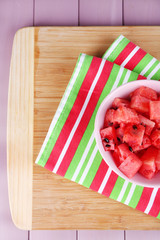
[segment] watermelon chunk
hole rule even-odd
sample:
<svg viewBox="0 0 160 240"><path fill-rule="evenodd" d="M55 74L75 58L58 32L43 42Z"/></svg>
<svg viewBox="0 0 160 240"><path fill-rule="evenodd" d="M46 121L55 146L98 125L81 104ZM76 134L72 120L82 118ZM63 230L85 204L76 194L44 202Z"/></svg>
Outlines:
<svg viewBox="0 0 160 240"><path fill-rule="evenodd" d="M144 134L143 140L141 145L133 145L132 148L133 152L135 152L143 150L151 146L151 142L150 138L146 135Z"/></svg>
<svg viewBox="0 0 160 240"><path fill-rule="evenodd" d="M120 124L121 123L133 123L137 124L141 122L140 121L138 115L134 109L132 109L124 107L120 106L122 107L119 107L115 112L115 116L114 114L115 119L114 121Z"/></svg>
<svg viewBox="0 0 160 240"><path fill-rule="evenodd" d="M156 128L160 128L160 120L154 120L155 124L156 124Z"/></svg>
<svg viewBox="0 0 160 240"><path fill-rule="evenodd" d="M114 115L115 117L115 110L113 109L108 109L105 115L104 126L105 127L112 126L115 118Z"/></svg>
<svg viewBox="0 0 160 240"><path fill-rule="evenodd" d="M132 178L139 170L142 164L141 160L133 153L131 154L126 158L124 162L121 163L119 167L118 167L121 172L125 174L128 178Z"/></svg>
<svg viewBox="0 0 160 240"><path fill-rule="evenodd" d="M144 97L137 95L133 95L131 99L131 102L130 107L134 109L138 112L140 113L144 113L149 114L149 104L150 100Z"/></svg>
<svg viewBox="0 0 160 240"><path fill-rule="evenodd" d="M145 127L141 125L138 125L128 124L125 128L124 132L123 141L127 143L130 146L141 145L142 143L145 130Z"/></svg>
<svg viewBox="0 0 160 240"><path fill-rule="evenodd" d="M156 166L156 169L159 170L160 170L160 150L157 149L157 154L155 162Z"/></svg>
<svg viewBox="0 0 160 240"><path fill-rule="evenodd" d="M142 164L142 165L139 171L142 175L148 179L154 178L152 177L155 175L156 171L156 165L155 163L157 155L157 149L152 146L148 148L141 158Z"/></svg>
<svg viewBox="0 0 160 240"><path fill-rule="evenodd" d="M106 151L114 150L116 146L117 141L116 136L115 129L112 125L111 127L108 127L100 130L100 134L102 139L102 143L105 150Z"/></svg>
<svg viewBox="0 0 160 240"><path fill-rule="evenodd" d="M160 120L160 101L150 101L149 108L150 106L150 119L153 120Z"/></svg>
<svg viewBox="0 0 160 240"><path fill-rule="evenodd" d="M121 106L125 107L129 107L130 106L130 102L128 100L120 98L115 98L112 104L112 107L116 109L120 107Z"/></svg>
<svg viewBox="0 0 160 240"><path fill-rule="evenodd" d="M119 162L121 163L132 153L129 149L129 147L126 143L122 143L124 144L120 144L117 148L117 151L116 151L119 157Z"/></svg>
<svg viewBox="0 0 160 240"><path fill-rule="evenodd" d="M122 143L123 141L124 132L124 128L120 126L116 129L117 141L118 143Z"/></svg>
<svg viewBox="0 0 160 240"><path fill-rule="evenodd" d="M150 137L153 147L154 146L159 149L160 149L160 130L157 129L153 131Z"/></svg>
<svg viewBox="0 0 160 240"><path fill-rule="evenodd" d="M155 122L154 122L147 118L141 115L139 115L139 118L141 123L145 128L145 134L150 135L152 131L155 126Z"/></svg>
<svg viewBox="0 0 160 240"><path fill-rule="evenodd" d="M131 98L133 96L138 96L136 95L141 96L147 98L151 100L156 100L158 99L158 95L156 91L150 88L145 86L142 86L140 87L130 94Z"/></svg>

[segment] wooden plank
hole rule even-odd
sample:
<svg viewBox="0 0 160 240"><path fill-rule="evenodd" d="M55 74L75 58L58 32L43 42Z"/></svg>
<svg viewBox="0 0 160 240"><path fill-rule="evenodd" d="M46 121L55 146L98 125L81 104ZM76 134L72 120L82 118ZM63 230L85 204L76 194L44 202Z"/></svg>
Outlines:
<svg viewBox="0 0 160 240"><path fill-rule="evenodd" d="M7 134L7 148L8 170L8 185L10 190L9 195L11 210L12 218L14 222L19 228L24 229L31 229L32 223L32 198L28 197L32 195L32 184L33 168L32 164L33 152L33 132L34 92L34 28L28 28L18 31L15 36L13 47L11 64L9 88L8 111ZM17 181L16 185L13 183ZM18 131L14 131L15 128ZM20 177L22 174L23 178ZM19 182L19 177L21 180ZM19 189L17 192L17 187ZM22 200L23 195L23 202Z"/></svg>
<svg viewBox="0 0 160 240"><path fill-rule="evenodd" d="M135 1L129 0L124 0L124 24L127 25L159 25L160 23L160 17L159 13L160 5L160 1L155 0L149 1L151 0L133 0Z"/></svg>
<svg viewBox="0 0 160 240"><path fill-rule="evenodd" d="M80 0L79 11L79 21L81 26L90 26L109 25L122 25L122 0L111 0L113 1L107 0L100 0L102 1L96 0Z"/></svg>
<svg viewBox="0 0 160 240"><path fill-rule="evenodd" d="M7 173L6 164L7 160L6 151L6 135L7 113L7 106L9 74L9 69L13 38L16 31L20 28L27 26L32 26L33 22L33 0L6 0L4 1L0 1L0 20L1 24L0 45L0 77L1 81L0 96L0 110L1 114L0 129L1 134L0 135L0 149L1 157L0 180L0 193L1 191L0 198L0 238L7 240L13 239L12 240L22 239L27 240L28 238L28 231L22 231L16 228L13 223L11 218L10 213L8 198Z"/></svg>
<svg viewBox="0 0 160 240"><path fill-rule="evenodd" d="M143 240L141 239L149 240L153 239L155 240L159 240L160 238L159 236L160 232L160 231L134 231L130 230L132 231L126 231L126 240Z"/></svg>
<svg viewBox="0 0 160 240"><path fill-rule="evenodd" d="M105 197L77 184L52 173L43 168L37 166L34 162L38 154L54 114L72 73L80 52L84 52L91 55L101 56L119 34L123 34L137 44L141 46L144 50L148 51L156 57L160 59L160 52L159 48L160 36L160 27L46 27L37 27L35 30L35 53L34 98L34 112L33 167L33 187L32 198L33 202L32 209L32 229L99 229L97 230L106 229L160 229L160 220L146 215L111 199ZM17 184L15 176L15 180L13 184ZM18 176L23 178L23 175ZM24 144L24 151L26 146Z"/></svg>
<svg viewBox="0 0 160 240"><path fill-rule="evenodd" d="M63 26L67 25L70 26L74 26L78 25L78 0L54 0L35 0L35 14L34 21L35 25L46 26L54 25L58 26L62 25Z"/></svg>
<svg viewBox="0 0 160 240"><path fill-rule="evenodd" d="M63 239L68 240L76 240L76 231L72 230L58 231L51 231L42 230L38 231L30 231L30 240L45 240L43 239L52 240L65 240Z"/></svg>
<svg viewBox="0 0 160 240"><path fill-rule="evenodd" d="M82 230L78 231L78 240L89 240L87 239L97 240L101 239L102 240L110 239L115 240L124 240L124 231L110 230L90 230L92 231L86 230Z"/></svg>

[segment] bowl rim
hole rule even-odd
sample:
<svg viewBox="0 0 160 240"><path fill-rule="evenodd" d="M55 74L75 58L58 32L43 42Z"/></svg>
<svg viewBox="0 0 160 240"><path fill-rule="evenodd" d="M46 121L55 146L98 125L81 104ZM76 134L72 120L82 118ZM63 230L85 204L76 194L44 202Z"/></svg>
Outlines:
<svg viewBox="0 0 160 240"><path fill-rule="evenodd" d="M151 80L153 84L155 84L160 85L160 83L158 80L142 79L137 80L139 81L135 80L131 82L126 83L118 87L109 93L104 99L101 103L96 114L94 125L94 135L98 149L102 157L109 167L114 172L119 176L123 178L125 180L133 184L134 184L145 187L156 188L160 187L160 182L159 184L155 184L149 183L150 180L145 179L149 182L147 184L147 182L145 183L144 184L132 179L130 179L126 176L116 167L115 169L111 166L109 164L105 158L104 154L103 153L104 149L102 143L101 143L101 147L98 145L100 144L100 143L98 139L97 129L96 127L98 122L98 118L101 110L104 106L109 98L112 98L112 95L114 95L121 90L121 89L126 87L126 85L134 86L134 88L136 84L137 88L144 85L144 86L149 84ZM102 152L101 149L102 146L103 150ZM150 88L152 88L151 85ZM106 110L108 109L107 107ZM100 137L100 132L99 135Z"/></svg>

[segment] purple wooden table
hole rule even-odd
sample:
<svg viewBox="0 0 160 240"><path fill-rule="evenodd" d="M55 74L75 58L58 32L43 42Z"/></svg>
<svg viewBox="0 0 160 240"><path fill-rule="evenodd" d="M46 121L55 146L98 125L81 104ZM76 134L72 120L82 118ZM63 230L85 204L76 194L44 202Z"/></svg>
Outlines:
<svg viewBox="0 0 160 240"><path fill-rule="evenodd" d="M7 187L6 158L6 132L7 110L8 81L9 77L9 69L12 43L15 32L20 28L27 26L42 25L67 25L71 26L80 25L160 25L160 16L159 12L160 6L160 0L87 0L8 0L0 0L0 20L1 24L0 45L0 77L1 81L0 96L0 110L1 116L0 121L0 149L1 157L0 180L0 239L5 240L40 240L45 239L49 240L53 239L60 240L86 240L90 239L94 240L99 239L103 240L107 239L118 240L124 240L143 239L147 240L151 239L158 240L160 231L87 231L32 231L30 232L18 230L13 224L11 219L9 207Z"/></svg>

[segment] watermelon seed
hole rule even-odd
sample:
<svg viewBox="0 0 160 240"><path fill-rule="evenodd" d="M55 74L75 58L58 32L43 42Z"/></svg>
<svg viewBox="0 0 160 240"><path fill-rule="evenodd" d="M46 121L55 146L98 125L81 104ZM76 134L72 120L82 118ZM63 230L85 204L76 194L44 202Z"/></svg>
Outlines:
<svg viewBox="0 0 160 240"><path fill-rule="evenodd" d="M110 124L109 122L109 126L112 126L113 125L112 121Z"/></svg>
<svg viewBox="0 0 160 240"><path fill-rule="evenodd" d="M106 147L111 147L111 145L107 144L106 143Z"/></svg>
<svg viewBox="0 0 160 240"><path fill-rule="evenodd" d="M120 143L120 138L118 137L117 138L117 139Z"/></svg>
<svg viewBox="0 0 160 240"><path fill-rule="evenodd" d="M129 145L129 149L132 153L133 151L132 147L130 147Z"/></svg>
<svg viewBox="0 0 160 240"><path fill-rule="evenodd" d="M104 138L104 141L108 143L109 143L109 139L108 138Z"/></svg>
<svg viewBox="0 0 160 240"><path fill-rule="evenodd" d="M137 126L135 125L133 125L133 129L136 130L137 130Z"/></svg>
<svg viewBox="0 0 160 240"><path fill-rule="evenodd" d="M120 126L116 126L115 129L121 128L120 127Z"/></svg>

